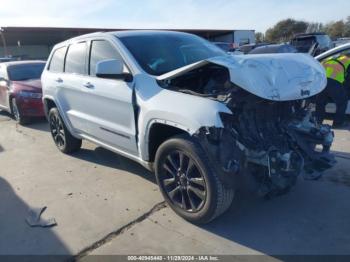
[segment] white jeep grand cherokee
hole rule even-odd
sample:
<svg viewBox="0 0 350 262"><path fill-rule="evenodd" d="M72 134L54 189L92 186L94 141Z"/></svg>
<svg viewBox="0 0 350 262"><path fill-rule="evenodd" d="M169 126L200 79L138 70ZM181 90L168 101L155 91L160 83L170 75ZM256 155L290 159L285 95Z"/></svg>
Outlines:
<svg viewBox="0 0 350 262"><path fill-rule="evenodd" d="M206 223L223 213L231 204L240 176L251 176L258 186L258 192L263 196L269 197L287 192L295 183L299 174L312 178L335 163L329 150L333 140L333 134L329 126L317 124L308 107L310 98L322 91L327 83L323 67L310 56L302 54L291 54L230 56L202 38L190 34L166 31L125 31L91 34L71 39L54 47L42 76L43 98L53 138L60 151L67 153L79 150L82 139L86 139L138 162L155 172L158 184L166 201L175 212L191 222Z"/></svg>

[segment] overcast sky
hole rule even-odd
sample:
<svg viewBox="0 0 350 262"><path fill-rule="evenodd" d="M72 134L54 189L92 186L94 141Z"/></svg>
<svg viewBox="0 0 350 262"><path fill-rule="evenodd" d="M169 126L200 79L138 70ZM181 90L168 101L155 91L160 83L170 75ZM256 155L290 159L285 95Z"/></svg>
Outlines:
<svg viewBox="0 0 350 262"><path fill-rule="evenodd" d="M0 0L0 26L85 27L110 28L154 28L173 29L177 28L228 29L254 29L258 31L264 31L280 20L288 17L316 22L326 22L345 18L350 15L350 0L344 0L214 0L26 0Z"/></svg>

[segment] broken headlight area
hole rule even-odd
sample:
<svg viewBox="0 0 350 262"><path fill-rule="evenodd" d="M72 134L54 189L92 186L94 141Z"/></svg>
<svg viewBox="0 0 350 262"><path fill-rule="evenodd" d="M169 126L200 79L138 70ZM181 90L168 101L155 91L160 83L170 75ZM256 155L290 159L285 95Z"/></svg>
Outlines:
<svg viewBox="0 0 350 262"><path fill-rule="evenodd" d="M295 183L298 176L302 175L306 178L316 178L323 171L333 166L335 161L330 149L334 136L329 125L319 125L312 116L309 107L311 98L288 101L274 101L259 97L230 82L228 70L224 67L213 64L208 64L171 79L161 82L162 87L172 90L215 100L223 103L231 110L232 114L220 113L224 128L210 127L202 127L195 135L210 158L221 179L229 186L235 186L233 176L241 170L248 170L259 184L259 193L263 196L270 196L277 195L287 192Z"/></svg>

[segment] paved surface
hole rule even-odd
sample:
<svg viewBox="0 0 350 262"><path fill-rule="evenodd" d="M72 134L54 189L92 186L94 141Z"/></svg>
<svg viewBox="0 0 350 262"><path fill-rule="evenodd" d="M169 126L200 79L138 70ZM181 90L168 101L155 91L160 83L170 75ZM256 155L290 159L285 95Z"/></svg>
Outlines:
<svg viewBox="0 0 350 262"><path fill-rule="evenodd" d="M5 113L0 113L0 254L58 254L79 255L84 260L86 254L267 254L275 255L292 254L350 254L350 133L346 130L336 131L336 142L333 149L337 156L338 164L319 181L304 181L300 178L297 185L289 194L268 201L257 198L244 189L238 192L233 204L227 213L210 224L200 227L187 223L162 204L163 200L153 178L152 174L133 162L87 142L83 142L83 149L72 156L61 154L55 147L47 130L47 124L43 121L25 127L16 125ZM29 208L47 206L44 217L54 217L59 225L52 228L31 228L24 222Z"/></svg>

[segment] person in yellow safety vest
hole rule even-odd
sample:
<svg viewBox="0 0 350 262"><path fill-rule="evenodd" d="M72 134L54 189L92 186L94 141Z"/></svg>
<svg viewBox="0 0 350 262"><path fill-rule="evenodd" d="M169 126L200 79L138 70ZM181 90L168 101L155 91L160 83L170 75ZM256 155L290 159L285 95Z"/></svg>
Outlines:
<svg viewBox="0 0 350 262"><path fill-rule="evenodd" d="M316 102L316 116L321 123L324 120L326 112L325 109L327 103L331 102L336 104L336 111L333 123L333 127L341 127L345 125L346 110L349 97L350 85L350 50L339 54L326 59L321 62L326 71L327 79L327 85L324 91L317 97Z"/></svg>

